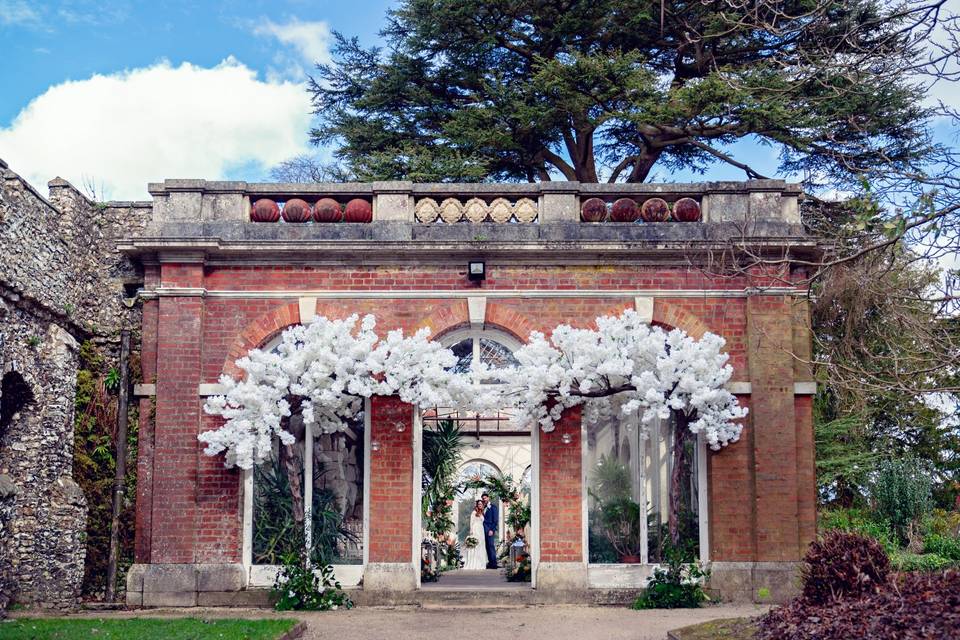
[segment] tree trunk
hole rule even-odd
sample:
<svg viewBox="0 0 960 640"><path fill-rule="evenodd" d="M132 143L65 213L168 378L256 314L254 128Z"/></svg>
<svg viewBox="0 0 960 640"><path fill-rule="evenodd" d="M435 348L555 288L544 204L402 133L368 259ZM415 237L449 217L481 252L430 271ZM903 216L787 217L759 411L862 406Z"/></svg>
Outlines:
<svg viewBox="0 0 960 640"><path fill-rule="evenodd" d="M685 477L684 469L687 463L686 446L690 433L688 427L690 419L683 411L673 411L674 418L672 464L669 491L669 502L668 525L671 544L674 548L679 548L680 538L680 527L682 484Z"/></svg>
<svg viewBox="0 0 960 640"><path fill-rule="evenodd" d="M289 445L281 445L279 449L280 460L287 478L291 499L291 508L295 531L300 535L305 534L305 511L303 485L301 471L305 471L302 467L298 458L296 448L296 443ZM305 433L296 433L299 429L294 429L292 423L294 417L299 416L302 403L302 399L298 397L287 397L290 407L291 415L281 419L281 427L295 436L298 441L305 437ZM301 554L301 560L305 565L309 555L305 547Z"/></svg>

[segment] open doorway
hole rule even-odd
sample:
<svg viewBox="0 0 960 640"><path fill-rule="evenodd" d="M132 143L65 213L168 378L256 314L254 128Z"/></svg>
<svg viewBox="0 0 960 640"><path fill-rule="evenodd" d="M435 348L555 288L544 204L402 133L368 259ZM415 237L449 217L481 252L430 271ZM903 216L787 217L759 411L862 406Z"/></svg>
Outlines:
<svg viewBox="0 0 960 640"><path fill-rule="evenodd" d="M447 590L522 589L531 587L534 554L533 489L534 450L531 430L513 425L511 412L505 408L491 414L479 414L448 407L434 407L421 410L422 439L421 588ZM512 352L521 345L509 335L488 331L464 331L448 335L444 341L458 357L457 368L468 373L475 357L495 369L515 364ZM476 380L477 385L500 384L497 379Z"/></svg>

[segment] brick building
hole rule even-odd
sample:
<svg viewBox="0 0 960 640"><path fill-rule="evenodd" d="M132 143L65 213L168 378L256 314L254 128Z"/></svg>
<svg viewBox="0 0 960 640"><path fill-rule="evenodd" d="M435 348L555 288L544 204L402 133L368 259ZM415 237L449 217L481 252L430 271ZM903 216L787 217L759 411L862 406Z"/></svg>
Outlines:
<svg viewBox="0 0 960 640"><path fill-rule="evenodd" d="M434 339L507 352L535 330L548 332L559 323L588 325L598 316L634 308L651 322L699 336L708 331L724 336L735 372L729 389L751 410L740 441L716 453L697 442L690 477L691 545L712 568L711 587L727 598L755 598L764 587L779 599L792 589L796 563L815 534L815 489L811 399L816 387L803 361L811 348L801 269L789 259L809 259L817 245L800 227L797 187L777 181L683 185L494 184L267 184L171 180L150 186L154 217L144 232L121 242L120 248L144 269L141 411L136 562L128 577L128 602L144 606L241 603L260 597L276 569L264 552L258 514L271 507L255 473L225 468L222 459L204 456L196 434L218 424L202 412L204 397L217 393L221 374L237 375L235 360L254 347L268 348L285 328L321 316L375 313L378 330L431 328ZM578 411L569 411L553 433L530 432L533 590L544 601L567 594L640 587L657 559L663 450L618 425L595 429L583 424ZM346 584L362 584L364 599L385 602L415 598L419 587L421 410L392 398L372 398L361 422L339 440L307 433L302 455L313 496L337 494L343 516L355 524L355 539L336 575ZM587 490L598 460L616 454L637 486L635 497L646 513L636 555L604 549ZM735 257L734 244L786 259L783 271L761 277L747 270L720 272L718 259ZM320 460L337 471L338 486L317 483ZM344 222L336 205L310 206L323 197L346 205ZM470 278L469 262L483 262L484 279Z"/></svg>

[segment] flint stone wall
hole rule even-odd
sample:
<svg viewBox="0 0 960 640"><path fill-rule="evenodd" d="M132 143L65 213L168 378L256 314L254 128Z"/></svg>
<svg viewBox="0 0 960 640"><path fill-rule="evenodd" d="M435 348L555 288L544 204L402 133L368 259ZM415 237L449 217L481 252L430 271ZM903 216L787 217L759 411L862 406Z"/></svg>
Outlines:
<svg viewBox="0 0 960 640"><path fill-rule="evenodd" d="M150 207L141 203L93 203L62 178L51 181L49 197L45 197L0 160L0 377L17 375L25 383L32 398L25 406L19 406L19 398L0 398L0 411L8 415L0 430L0 612L9 601L51 608L69 608L78 605L84 570L87 507L83 492L73 479L74 411L79 342L92 339L111 359L116 357L120 328L140 329L140 311L131 298L142 277L131 261L116 251L116 239L140 232L150 218Z"/></svg>

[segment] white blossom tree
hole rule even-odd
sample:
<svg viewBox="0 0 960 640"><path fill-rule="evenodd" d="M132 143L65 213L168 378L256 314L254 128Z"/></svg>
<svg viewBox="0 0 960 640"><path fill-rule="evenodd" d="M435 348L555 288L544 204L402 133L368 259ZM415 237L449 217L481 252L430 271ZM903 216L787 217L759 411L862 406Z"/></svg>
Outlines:
<svg viewBox="0 0 960 640"><path fill-rule="evenodd" d="M471 372L455 373L456 355L430 339L427 328L407 337L398 329L381 339L375 331L376 322L372 315L335 320L319 317L309 324L287 329L273 351L255 349L236 363L246 373L242 379L220 377L226 393L207 399L205 412L225 418L223 426L199 435L208 456L226 452L226 464L248 469L269 457L274 436L281 441L280 453L293 494L295 518L300 522L304 518L301 487L293 447L298 438L291 418L298 417L303 425L329 432L340 429L358 412L362 399L375 395L398 395L405 402L422 406L452 406L481 412L514 404L517 409L514 420L522 425L536 424L550 432L564 409L583 404L587 421L614 412L610 399L616 396L621 415L638 415L643 426L673 417L675 422L670 502L670 532L676 539L680 497L679 484L688 438L701 432L713 450L737 440L746 411L724 387L732 373L721 337L708 333L695 340L682 331L647 326L633 310L618 316L597 317L595 329L579 329L560 324L548 338L534 331L528 342L514 354L519 366L495 371L502 384L485 386L477 382L493 374L481 363L473 362Z"/></svg>
<svg viewBox="0 0 960 640"><path fill-rule="evenodd" d="M565 408L583 405L585 421L592 422L615 411L610 399L617 395L619 410L624 416L637 415L646 428L662 419L674 418L673 460L669 499L669 526L672 543L678 544L681 472L687 464L686 445L691 436L702 433L710 447L715 450L738 440L742 426L736 421L747 416L747 411L725 387L732 373L727 354L722 352L725 340L709 332L697 340L678 329L668 331L645 323L634 310L628 310L619 316L604 316L596 319L596 329L579 329L564 325L557 326L548 340L542 333L533 332L528 342L513 355L521 365L505 374L508 392L514 394L517 408L515 419L522 424L537 423L546 431L551 431Z"/></svg>

